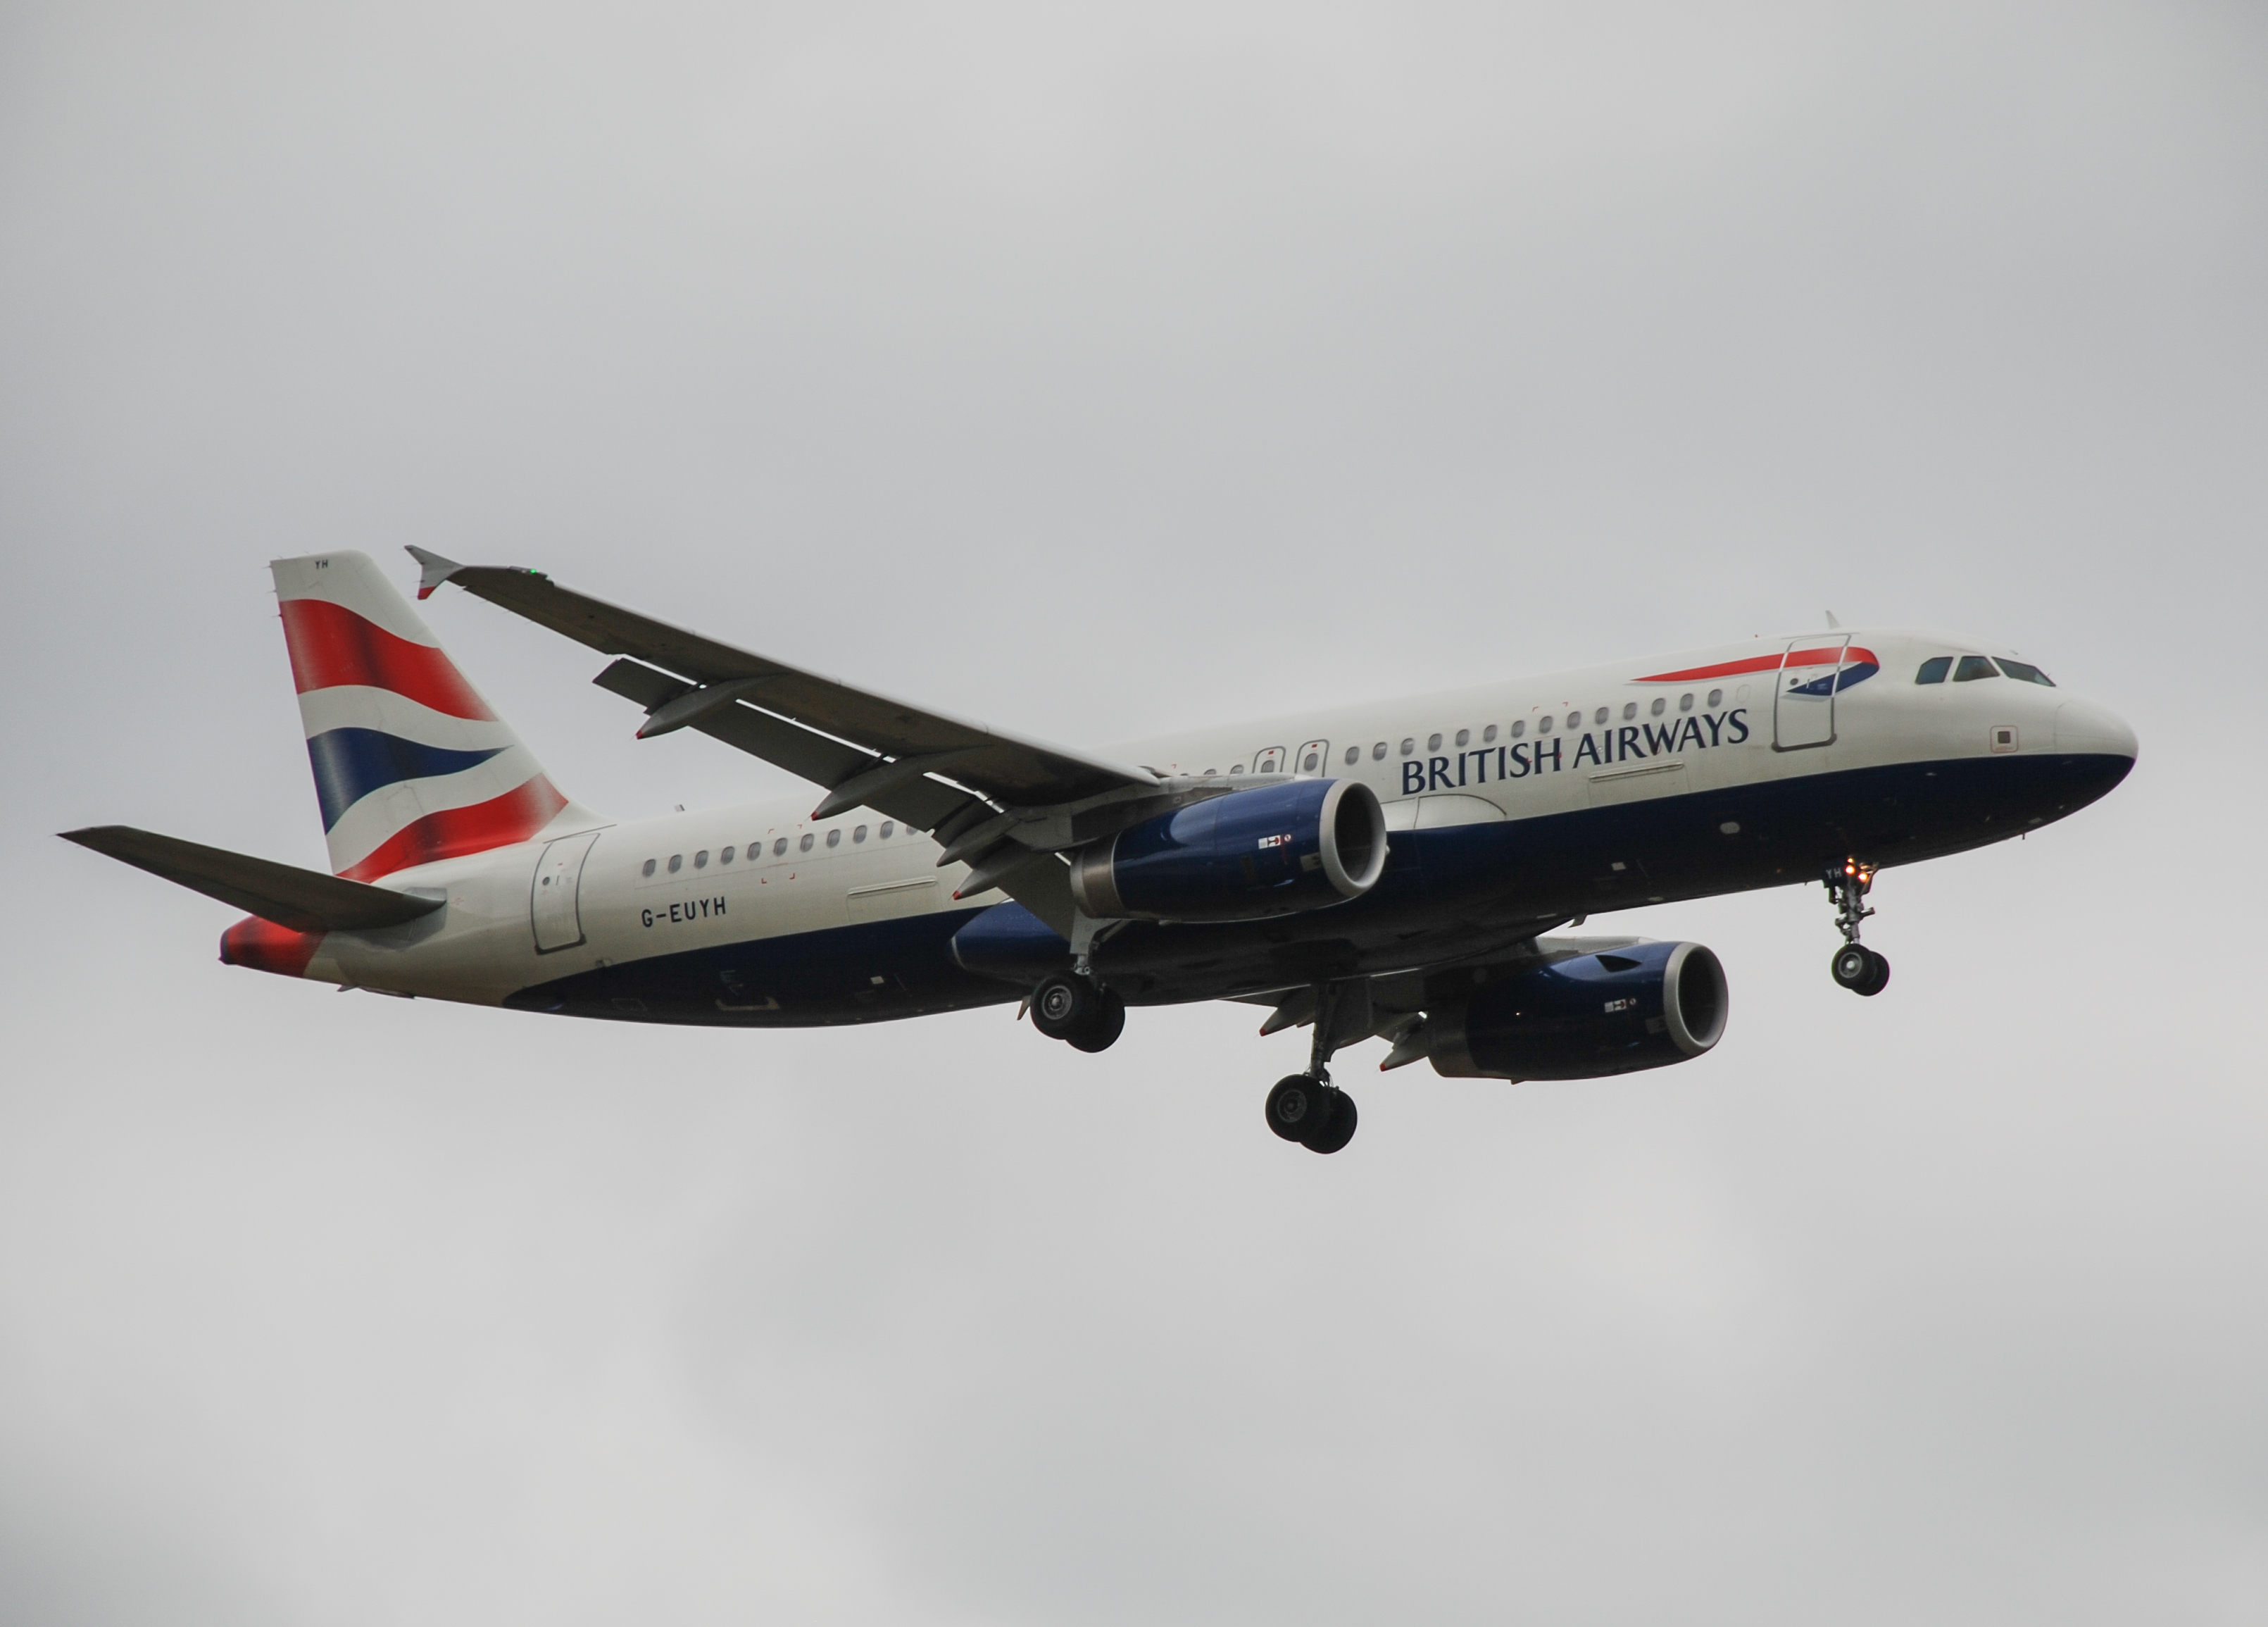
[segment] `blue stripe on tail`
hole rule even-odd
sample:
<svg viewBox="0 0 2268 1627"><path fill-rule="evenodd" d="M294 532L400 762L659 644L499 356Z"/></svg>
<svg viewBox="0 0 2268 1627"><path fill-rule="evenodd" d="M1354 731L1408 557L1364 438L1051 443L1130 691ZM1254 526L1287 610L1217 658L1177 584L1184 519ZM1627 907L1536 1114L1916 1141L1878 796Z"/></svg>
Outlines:
<svg viewBox="0 0 2268 1627"><path fill-rule="evenodd" d="M326 831L331 830L348 810L371 792L403 780L450 774L483 763L508 748L457 751L425 745L374 729L342 727L308 739L307 745Z"/></svg>

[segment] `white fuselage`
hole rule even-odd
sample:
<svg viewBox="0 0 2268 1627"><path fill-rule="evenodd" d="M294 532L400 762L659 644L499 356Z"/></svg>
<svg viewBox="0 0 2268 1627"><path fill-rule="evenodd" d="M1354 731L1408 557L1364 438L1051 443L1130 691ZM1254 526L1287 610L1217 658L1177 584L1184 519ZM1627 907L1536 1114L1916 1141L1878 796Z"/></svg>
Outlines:
<svg viewBox="0 0 2268 1627"><path fill-rule="evenodd" d="M1794 640L1762 640L1640 662L1627 662L1418 698L1191 730L1114 748L1110 757L1175 776L1323 775L1359 779L1378 794L1394 832L1535 818L1884 765L2068 753L2134 755L2133 734L2111 714L2059 689L2008 678L1917 684L1917 667L1933 655L2014 654L1976 640L1922 632L1839 632ZM542 875L543 854L564 834L399 872L384 879L388 888L446 891L448 907L403 928L328 936L306 968L308 978L430 997L494 1004L528 987L652 957L998 903L999 893L955 899L965 866L938 867L939 844L870 810L812 821L813 791L736 807L598 825L578 874ZM1662 675L1735 666L1845 638L1878 658L1880 671L1825 696L1783 696L1784 674L1773 669L1663 682ZM552 905L554 949L540 950L532 915L552 883L574 888L571 907Z"/></svg>

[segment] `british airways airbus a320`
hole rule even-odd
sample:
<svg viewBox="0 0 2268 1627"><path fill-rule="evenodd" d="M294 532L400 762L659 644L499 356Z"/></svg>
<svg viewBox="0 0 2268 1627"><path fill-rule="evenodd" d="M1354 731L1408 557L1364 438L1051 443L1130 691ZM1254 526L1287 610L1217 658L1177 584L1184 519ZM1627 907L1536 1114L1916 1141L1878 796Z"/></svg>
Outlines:
<svg viewBox="0 0 2268 1627"><path fill-rule="evenodd" d="M1890 968L1859 936L1875 870L1984 846L2059 819L2108 793L2133 766L2133 732L2003 647L1933 632L1839 629L1259 722L1211 727L1097 752L1023 738L820 677L562 588L537 571L462 566L417 549L421 600L446 581L616 658L594 682L644 709L641 738L689 727L816 783L823 795L618 824L563 796L366 555L335 551L272 566L334 876L114 825L68 832L69 839L252 913L222 936L224 962L344 987L608 1020L760 1027L873 1022L1015 1002L1043 1036L1094 1053L1118 1038L1128 1008L1227 998L1272 1009L1261 1032L1311 1026L1310 1064L1267 1093L1265 1120L1276 1135L1324 1154L1348 1145L1358 1113L1327 1070L1337 1048L1382 1036L1388 1069L1423 1059L1442 1075L1521 1080L1590 1078L1668 1065L1707 1053L1726 1032L1729 987L1718 958L1699 943L1544 936L1614 908L1823 880L1841 936L1831 975L1859 995L1880 994Z"/></svg>

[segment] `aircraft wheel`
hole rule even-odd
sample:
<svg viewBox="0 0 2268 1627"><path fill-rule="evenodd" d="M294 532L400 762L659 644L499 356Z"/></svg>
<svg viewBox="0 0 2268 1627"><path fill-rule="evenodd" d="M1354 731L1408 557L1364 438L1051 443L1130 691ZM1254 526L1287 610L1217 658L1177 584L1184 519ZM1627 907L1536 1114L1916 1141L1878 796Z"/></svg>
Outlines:
<svg viewBox="0 0 2268 1627"><path fill-rule="evenodd" d="M1830 962L1830 973L1837 984L1865 997L1881 993L1889 980L1889 964L1886 958L1861 945L1852 943L1837 950Z"/></svg>
<svg viewBox="0 0 2268 1627"><path fill-rule="evenodd" d="M1124 1002L1106 990L1101 990L1092 1016L1084 1027L1068 1037L1068 1043L1075 1049L1089 1054L1099 1053L1108 1048L1123 1034L1126 1014Z"/></svg>
<svg viewBox="0 0 2268 1627"><path fill-rule="evenodd" d="M1311 1151L1323 1155L1333 1154L1344 1149L1351 1140L1356 1131L1359 1115L1354 1099L1344 1091L1333 1090L1329 1094L1333 1098L1329 1120L1303 1143Z"/></svg>
<svg viewBox="0 0 2268 1627"><path fill-rule="evenodd" d="M1104 995L1089 979L1059 973L1051 975L1039 982L1031 997L1030 1014L1035 1028L1048 1039L1071 1040L1091 1027Z"/></svg>
<svg viewBox="0 0 2268 1627"><path fill-rule="evenodd" d="M1267 1094L1265 1111L1269 1128L1281 1139L1300 1143L1316 1130L1328 1125L1327 1088L1303 1073L1281 1079Z"/></svg>

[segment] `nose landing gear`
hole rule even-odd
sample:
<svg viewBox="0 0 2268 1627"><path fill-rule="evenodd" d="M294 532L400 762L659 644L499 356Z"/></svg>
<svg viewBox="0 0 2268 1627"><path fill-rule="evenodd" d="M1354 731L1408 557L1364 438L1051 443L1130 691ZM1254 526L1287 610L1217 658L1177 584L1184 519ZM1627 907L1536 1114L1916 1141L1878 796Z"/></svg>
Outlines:
<svg viewBox="0 0 2268 1627"><path fill-rule="evenodd" d="M1871 888L1874 868L1851 858L1839 866L1830 866L1823 879L1837 910L1836 925L1846 942L1830 958L1830 974L1838 985L1868 998L1881 992L1889 981L1890 965L1886 958L1859 943L1861 922L1876 912L1861 902Z"/></svg>
<svg viewBox="0 0 2268 1627"><path fill-rule="evenodd" d="M1352 986L1360 1002L1355 1011L1348 1011L1348 988L1328 983L1316 987L1314 1040L1307 1070L1280 1080L1268 1093L1264 1110L1269 1128L1281 1139L1303 1145L1314 1153L1328 1155L1343 1150L1354 1136L1359 1117L1352 1097L1330 1083L1327 1065L1349 1017L1367 1030L1367 984Z"/></svg>

